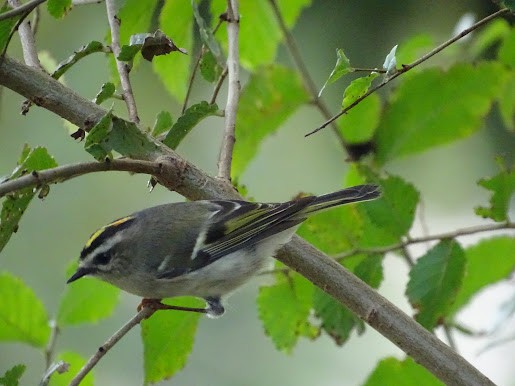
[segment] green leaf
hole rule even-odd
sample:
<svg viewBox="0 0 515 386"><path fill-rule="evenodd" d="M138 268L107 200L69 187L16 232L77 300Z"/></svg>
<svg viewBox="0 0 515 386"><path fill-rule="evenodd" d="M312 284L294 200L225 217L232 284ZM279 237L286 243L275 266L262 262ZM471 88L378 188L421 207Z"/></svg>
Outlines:
<svg viewBox="0 0 515 386"><path fill-rule="evenodd" d="M467 267L463 282L451 310L450 315L454 314L464 307L480 290L487 286L508 278L512 274L515 269L515 239L508 236L500 236L489 239L484 239L477 244L466 249L465 254L467 263Z"/></svg>
<svg viewBox="0 0 515 386"><path fill-rule="evenodd" d="M120 50L120 52L118 56L118 60L128 62L133 61L135 57L141 50L142 45L140 44L136 44L132 45L123 45Z"/></svg>
<svg viewBox="0 0 515 386"><path fill-rule="evenodd" d="M61 374L59 373L54 373L50 379L49 386L65 386L69 385L71 381L85 364L86 360L78 354L70 351L66 351L58 355L56 359L58 361L63 361L69 365L68 371ZM94 386L94 380L93 373L89 372L80 383L81 386Z"/></svg>
<svg viewBox="0 0 515 386"><path fill-rule="evenodd" d="M12 193L6 196L3 201L0 217L0 251L3 249L11 237L18 229L19 222L23 214L37 191L32 186ZM49 155L46 149L42 147L37 147L33 149L25 145L17 167L11 174L9 179L14 179L19 177L24 174L50 168L58 166L53 157Z"/></svg>
<svg viewBox="0 0 515 386"><path fill-rule="evenodd" d="M515 190L515 169L508 170L499 160L499 165L501 169L500 173L493 177L480 179L478 183L481 186L493 192L493 193L490 199L490 207L479 207L475 208L476 214L486 218L490 218L498 222L504 221L508 219L508 212L511 198Z"/></svg>
<svg viewBox="0 0 515 386"><path fill-rule="evenodd" d="M102 85L101 89L97 94L94 99L94 103L99 104L100 104L110 98L114 95L116 89L114 84L110 82L107 82Z"/></svg>
<svg viewBox="0 0 515 386"><path fill-rule="evenodd" d="M19 381L24 372L26 368L26 366L22 364L19 364L14 366L10 369L6 371L4 375L0 378L0 385L7 386L17 386L19 385Z"/></svg>
<svg viewBox="0 0 515 386"><path fill-rule="evenodd" d="M425 368L418 364L411 358L407 358L402 361L396 358L390 357L381 360L365 382L364 386L384 386L388 385L403 386L443 386L445 385L441 382Z"/></svg>
<svg viewBox="0 0 515 386"><path fill-rule="evenodd" d="M215 58L211 52L209 50L203 54L199 65L201 73L204 79L209 82L215 82L219 78L223 71L222 67L218 64Z"/></svg>
<svg viewBox="0 0 515 386"><path fill-rule="evenodd" d="M449 314L451 307L462 284L465 272L466 260L464 251L458 243L454 240L447 239L440 242L419 259L411 270L409 275L410 279L407 286L406 294L412 306L418 310L415 317L418 322L427 329L431 330L435 327Z"/></svg>
<svg viewBox="0 0 515 386"><path fill-rule="evenodd" d="M2 295L0 298L0 341L14 341L27 343L36 347L44 347L49 338L50 332L48 317L43 305L40 300L31 289L22 282L22 280L6 272L0 273L0 292Z"/></svg>
<svg viewBox="0 0 515 386"><path fill-rule="evenodd" d="M223 57L221 48L218 42L215 38L211 30L205 21L200 14L196 0L192 0L192 4L193 12L199 31L200 36L202 41L208 49L211 54L216 60L219 66L222 66L226 63Z"/></svg>
<svg viewBox="0 0 515 386"><path fill-rule="evenodd" d="M13 29L16 25L20 18L20 14L16 16L5 20L0 21L0 53L2 53L8 43L9 37ZM5 1L0 8L0 15L13 9Z"/></svg>
<svg viewBox="0 0 515 386"><path fill-rule="evenodd" d="M497 19L492 21L477 32L471 45L470 50L475 58L483 53L490 47L502 39L509 33L510 29L509 25L507 21L503 19Z"/></svg>
<svg viewBox="0 0 515 386"><path fill-rule="evenodd" d="M468 64L457 64L446 72L433 68L417 73L405 80L392 96L390 105L383 116L376 135L377 145L377 161L383 163L402 156L421 152L429 148L468 136L481 127L482 119L487 113L506 79L506 72L501 65L494 63L482 63L474 67Z"/></svg>
<svg viewBox="0 0 515 386"><path fill-rule="evenodd" d="M113 121L112 123L113 116L110 110L90 131L87 135L85 140L84 147L86 151L99 161L105 160L108 156L111 149L110 147L106 145L108 135L111 131L113 126Z"/></svg>
<svg viewBox="0 0 515 386"><path fill-rule="evenodd" d="M515 68L515 29L512 28L507 35L503 40L499 48L498 55L499 60L507 66L511 68Z"/></svg>
<svg viewBox="0 0 515 386"><path fill-rule="evenodd" d="M337 80L348 73L352 72L354 69L350 66L350 62L342 49L336 49L337 57L337 61L333 69L328 78L322 87L318 95L319 98L328 84L332 84Z"/></svg>
<svg viewBox="0 0 515 386"><path fill-rule="evenodd" d="M48 0L47 3L47 8L49 13L55 18L60 18L64 16L72 7L72 0Z"/></svg>
<svg viewBox="0 0 515 386"><path fill-rule="evenodd" d="M354 205L348 205L322 212L313 216L303 223L299 229L298 235L314 245L319 249L330 255L336 254L353 248L358 242L362 235L362 223L363 221Z"/></svg>
<svg viewBox="0 0 515 386"><path fill-rule="evenodd" d="M239 178L259 150L259 144L269 135L275 132L300 105L308 102L309 97L303 86L301 81L296 72L279 66L270 66L253 73L249 81L242 91L237 115L236 136L237 140L234 149L232 171L232 178Z"/></svg>
<svg viewBox="0 0 515 386"><path fill-rule="evenodd" d="M396 55L398 64L408 64L416 60L424 51L428 51L434 44L434 40L431 35L425 34L419 34L411 37L406 41L400 45L397 51Z"/></svg>
<svg viewBox="0 0 515 386"><path fill-rule="evenodd" d="M160 111L156 117L156 122L155 120L154 126L152 130L152 137L156 137L168 131L172 127L173 123L173 119L170 113L166 111Z"/></svg>
<svg viewBox="0 0 515 386"><path fill-rule="evenodd" d="M91 41L86 45L82 46L79 50L74 52L73 54L63 61L59 63L51 75L54 79L58 79L66 72L75 64L80 60L89 55L94 53L101 52L105 52L105 47L101 42L95 41Z"/></svg>
<svg viewBox="0 0 515 386"><path fill-rule="evenodd" d="M297 342L300 335L304 335L303 333L308 323L308 317L311 309L313 294L313 285L303 277L297 274L288 274L288 276L279 273L276 285L260 287L257 301L259 317L263 323L266 334L270 336L277 349L290 352Z"/></svg>
<svg viewBox="0 0 515 386"><path fill-rule="evenodd" d="M357 144L366 142L371 140L379 123L381 108L381 104L379 96L375 94L372 94L350 110L337 121L338 129L342 136L348 144Z"/></svg>
<svg viewBox="0 0 515 386"><path fill-rule="evenodd" d="M357 100L366 94L366 93L370 87L372 82L379 74L373 71L370 75L353 80L350 84L345 90L343 95L342 108L346 108L353 104Z"/></svg>
<svg viewBox="0 0 515 386"><path fill-rule="evenodd" d="M515 72L511 71L507 80L497 100L502 119L505 125L511 132L515 132Z"/></svg>
<svg viewBox="0 0 515 386"><path fill-rule="evenodd" d="M314 295L313 307L317 316L322 321L322 328L328 335L332 337L337 345L343 345L355 327L360 334L364 331L365 327L363 322L347 308L337 301L331 296L316 287ZM345 266L354 265L351 269L354 274L374 288L378 288L383 278L382 260L382 256L378 255L365 256L359 255L345 260Z"/></svg>
<svg viewBox="0 0 515 386"><path fill-rule="evenodd" d="M273 63L275 59L278 46L283 38L272 9L268 1L264 0L256 0L254 1L241 1L239 11L241 21L239 35L241 64L246 68L252 70L256 69L261 65ZM292 28L299 16L301 11L310 5L311 0L290 0L287 2L277 2L282 15L288 28ZM216 16L225 12L227 4L225 0L215 0L211 2L211 13ZM222 46L227 47L227 35L224 24L217 35L222 43Z"/></svg>
<svg viewBox="0 0 515 386"><path fill-rule="evenodd" d="M75 325L83 323L95 323L102 319L110 316L118 302L119 294L119 289L103 281L93 278L85 277L80 280L68 285L61 299L57 314L57 325L61 327L68 325ZM73 263L67 271L67 277L70 277L76 269L77 264Z"/></svg>
<svg viewBox="0 0 515 386"><path fill-rule="evenodd" d="M215 104L210 104L205 101L200 102L200 103L190 106L171 128L163 141L163 143L172 149L176 149L179 144L194 127L200 122L207 117L219 114L218 106Z"/></svg>
<svg viewBox="0 0 515 386"><path fill-rule="evenodd" d="M187 52L192 52L193 40L192 33L193 17L190 4L186 1L165 1L159 20L160 27L166 35L172 37L179 46L184 47ZM171 56L160 56L155 58L152 63L155 71L169 93L178 100L182 101L186 95L188 80L190 57L183 55L175 55Z"/></svg>
<svg viewBox="0 0 515 386"><path fill-rule="evenodd" d="M415 216L416 209L419 199L419 194L416 190L413 185L398 177L394 176L390 176L385 179L379 181L382 189L382 195L379 199L361 204L360 208L365 212L372 223L397 239L406 234L412 226Z"/></svg>
<svg viewBox="0 0 515 386"><path fill-rule="evenodd" d="M187 358L193 348L194 337L197 327L200 314L192 312L163 310L165 311L158 311L149 318L141 322L141 332L144 350L144 372L145 384L158 382L162 380L170 377L185 366ZM167 301L164 303L188 307L202 307L202 303L199 299L185 298L174 298L172 302Z"/></svg>

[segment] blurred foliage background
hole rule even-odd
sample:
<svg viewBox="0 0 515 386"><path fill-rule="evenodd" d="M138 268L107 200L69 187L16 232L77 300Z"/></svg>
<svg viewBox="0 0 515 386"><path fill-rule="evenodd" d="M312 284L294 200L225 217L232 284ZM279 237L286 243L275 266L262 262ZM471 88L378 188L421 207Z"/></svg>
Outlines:
<svg viewBox="0 0 515 386"><path fill-rule="evenodd" d="M356 385L362 383L380 358L390 355L402 356L402 352L369 327L362 337L354 337L343 347L338 347L326 336L314 343L302 339L291 355L278 352L263 332L255 306L256 287L267 277L261 277L229 298L227 315L217 320L201 319L193 352L185 369L165 384L188 385L204 384L249 385L279 384ZM2 253L0 266L20 277L36 292L50 312L56 311L66 280L65 269L77 257L83 244L93 230L106 222L142 208L182 199L159 186L150 194L146 186L147 177L116 173L97 173L51 187L51 194L43 200L35 200L21 222L20 229ZM334 1L330 2L316 1L303 12L293 31L305 61L318 86L322 85L334 64L336 48L343 48L354 64L366 67L380 67L390 48L417 33L429 33L437 43L450 37L457 22L465 14L470 13L478 19L497 10L496 5L486 0L462 2L410 0L395 2L365 0L352 2ZM487 201L488 193L475 184L478 179L498 172L494 157L502 153L513 162L515 139L503 129L498 116L491 113L484 128L466 139L388 164L387 170L400 175L415 185L423 196L425 221L431 233L439 233L482 222L470 209ZM303 107L274 135L268 137L240 181L247 186L249 195L259 201L288 200L301 191L320 194L341 188L347 167L346 157L332 131L327 129L306 139L303 135L324 121L314 109ZM60 165L90 159L79 144L70 137L60 118L42 109L32 107L28 119L17 115L23 98L4 89L0 112L0 175L8 174L14 167L24 143L45 145ZM107 30L104 4L74 7L65 19L55 20L43 10L37 37L38 47L59 62L90 40L104 40ZM72 349L88 358L109 335L134 314L139 298L122 293L120 303L112 317L96 325L84 325L63 331L57 346ZM138 384L142 378L142 346L136 328L96 367L97 384ZM499 385L515 385L515 370L512 365L515 348L513 341L478 355L486 340L457 336L457 344L464 356ZM165 108L179 116L180 105L168 95L147 62L131 74L142 123L151 128L156 114ZM180 145L177 152L209 173L214 174L224 120L214 117L203 121ZM109 76L106 56L93 54L65 75L67 85L86 98L92 99ZM25 384L35 384L43 372L43 360L36 350L20 344L3 344L0 360L0 372L20 362L30 365L23 379ZM392 255L385 260L385 279L379 291L407 312L412 312L403 295L408 268ZM511 293L504 284L494 287L496 302L479 299L465 312L476 330L488 329L496 322L498 305ZM325 91L324 97L334 113L339 110L343 86L337 83ZM208 98L212 88L194 87L193 100ZM14 39L9 50L10 56L21 57L19 41ZM286 50L281 46L276 61L291 65ZM431 59L427 65L447 61L445 52ZM115 113L125 116L125 106L116 102ZM421 223L417 220L413 233L421 232ZM466 245L477 239L469 236L462 241ZM418 245L413 251L423 252L425 245Z"/></svg>

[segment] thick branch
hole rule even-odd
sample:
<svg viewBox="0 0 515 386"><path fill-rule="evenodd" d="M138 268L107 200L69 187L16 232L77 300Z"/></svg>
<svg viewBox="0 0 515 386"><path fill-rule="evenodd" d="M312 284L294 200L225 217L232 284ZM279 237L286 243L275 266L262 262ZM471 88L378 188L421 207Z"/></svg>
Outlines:
<svg viewBox="0 0 515 386"><path fill-rule="evenodd" d="M106 7L108 20L111 32L111 45L120 79L123 92L122 94L127 106L129 117L132 122L139 123L139 119L137 111L136 104L129 76L128 65L118 59L121 50L120 39L120 20L116 14L116 4L115 0L106 0Z"/></svg>
<svg viewBox="0 0 515 386"><path fill-rule="evenodd" d="M230 181L231 177L231 168L235 137L236 117L238 106L240 90L239 71L239 49L238 45L239 21L238 0L227 0L227 19L228 49L227 65L228 73L228 91L227 102L225 112L225 128L218 163L218 177Z"/></svg>
<svg viewBox="0 0 515 386"><path fill-rule="evenodd" d="M317 286L330 294L398 346L445 383L451 385L494 385L485 376L417 323L340 265L298 237L294 237L293 241L284 247L277 258L310 280ZM43 102L44 107L80 126L86 121L96 122L107 112L100 107L82 98L53 79L14 60L7 58L0 66L0 83L31 100L37 99ZM169 188L192 200L219 198L241 198L227 182L209 176L160 143L155 143L158 150L145 156L147 160L166 163L174 173L169 172L162 182Z"/></svg>

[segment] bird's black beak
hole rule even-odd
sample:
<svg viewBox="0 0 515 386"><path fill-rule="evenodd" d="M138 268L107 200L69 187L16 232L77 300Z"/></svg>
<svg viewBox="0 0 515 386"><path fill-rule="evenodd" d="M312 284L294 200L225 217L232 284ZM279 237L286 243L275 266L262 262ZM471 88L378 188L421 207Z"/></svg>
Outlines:
<svg viewBox="0 0 515 386"><path fill-rule="evenodd" d="M68 279L66 283L68 284L77 280L81 278L86 275L93 273L95 270L92 268L83 267L79 267L75 273Z"/></svg>

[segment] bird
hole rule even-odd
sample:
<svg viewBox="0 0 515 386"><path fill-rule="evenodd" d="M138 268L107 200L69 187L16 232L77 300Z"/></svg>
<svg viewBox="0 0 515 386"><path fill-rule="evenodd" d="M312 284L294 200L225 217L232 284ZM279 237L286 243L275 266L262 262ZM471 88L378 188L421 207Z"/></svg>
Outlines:
<svg viewBox="0 0 515 386"><path fill-rule="evenodd" d="M204 200L164 204L142 210L116 220L102 227L91 235L81 252L77 270L66 282L71 283L85 276L93 276L143 298L138 310L144 307L184 309L160 303L163 298L182 296L200 297L206 301L206 308L185 309L204 313L211 317L219 317L226 311L221 299L247 282L264 268L269 260L280 247L289 241L302 222L312 215L336 206L375 199L381 195L380 188L373 184L364 184L318 196L307 196L280 203L258 203L239 200Z"/></svg>

